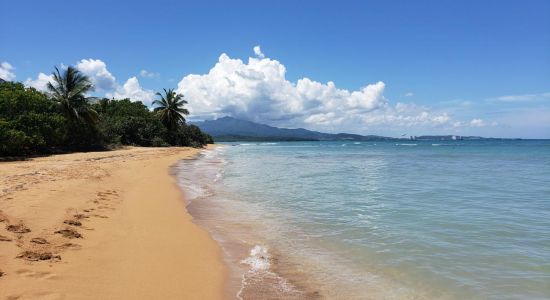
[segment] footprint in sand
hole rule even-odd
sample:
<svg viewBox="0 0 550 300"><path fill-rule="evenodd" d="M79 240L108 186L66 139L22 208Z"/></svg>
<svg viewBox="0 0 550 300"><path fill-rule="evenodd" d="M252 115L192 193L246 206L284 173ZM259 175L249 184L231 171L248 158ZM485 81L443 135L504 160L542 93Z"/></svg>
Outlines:
<svg viewBox="0 0 550 300"><path fill-rule="evenodd" d="M7 225L6 228L8 231L16 233L22 233L20 234L31 232L31 230L23 224L21 222L20 224L12 225Z"/></svg>
<svg viewBox="0 0 550 300"><path fill-rule="evenodd" d="M114 210L116 209L109 206L106 206L102 205L104 206L99 206L98 209L103 210Z"/></svg>
<svg viewBox="0 0 550 300"><path fill-rule="evenodd" d="M83 224L80 221L76 220L65 220L64 223L68 225L75 226L80 226Z"/></svg>
<svg viewBox="0 0 550 300"><path fill-rule="evenodd" d="M82 235L75 230L70 228L66 228L66 229L59 230L54 232L54 233L59 234L61 234L63 237L72 239L73 238L82 238Z"/></svg>
<svg viewBox="0 0 550 300"><path fill-rule="evenodd" d="M92 215L95 217L102 218L108 218L108 216L96 214Z"/></svg>
<svg viewBox="0 0 550 300"><path fill-rule="evenodd" d="M38 238L33 238L29 241L36 244L48 244L47 240L43 238L37 237Z"/></svg>
<svg viewBox="0 0 550 300"><path fill-rule="evenodd" d="M41 279L55 279L57 276L57 274L51 272L45 271L34 271L27 269L19 269L21 270L16 270L16 274L22 277L32 278Z"/></svg>
<svg viewBox="0 0 550 300"><path fill-rule="evenodd" d="M1 212L3 211L0 211L0 222L4 222L8 220L6 216Z"/></svg>
<svg viewBox="0 0 550 300"><path fill-rule="evenodd" d="M8 242L12 241L12 239L8 237L1 235L0 236L0 242Z"/></svg>
<svg viewBox="0 0 550 300"><path fill-rule="evenodd" d="M74 218L78 220L85 219L85 218L89 218L89 216L84 214L76 214L72 216L74 217Z"/></svg>
<svg viewBox="0 0 550 300"><path fill-rule="evenodd" d="M78 244L72 243L65 243L56 247L61 250L71 249L76 250L81 249L82 246Z"/></svg>
<svg viewBox="0 0 550 300"><path fill-rule="evenodd" d="M16 258L19 258L30 261L53 260L59 260L62 258L58 255L55 255L50 252L46 252L28 251L28 250L19 254Z"/></svg>

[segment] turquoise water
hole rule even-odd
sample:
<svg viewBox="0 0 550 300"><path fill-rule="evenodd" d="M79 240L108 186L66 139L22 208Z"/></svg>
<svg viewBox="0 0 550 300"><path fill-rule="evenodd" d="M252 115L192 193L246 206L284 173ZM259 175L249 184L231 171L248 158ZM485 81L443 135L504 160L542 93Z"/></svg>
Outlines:
<svg viewBox="0 0 550 300"><path fill-rule="evenodd" d="M263 293L282 293L274 298L385 299L550 299L550 141L486 141L416 142L346 142L234 143L203 154L201 159L180 164L180 182L191 201L190 210L224 246L228 262L233 264L240 279L239 298L258 298ZM274 290L257 287L263 279L267 286L281 285Z"/></svg>

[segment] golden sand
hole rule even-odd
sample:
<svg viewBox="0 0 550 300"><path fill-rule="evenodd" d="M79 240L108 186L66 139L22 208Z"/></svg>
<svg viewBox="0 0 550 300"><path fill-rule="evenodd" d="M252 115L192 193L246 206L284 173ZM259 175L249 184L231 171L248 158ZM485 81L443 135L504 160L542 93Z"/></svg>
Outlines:
<svg viewBox="0 0 550 300"><path fill-rule="evenodd" d="M224 280L227 276L220 249L205 230L198 227L187 212L174 178L169 175L169 167L180 159L193 157L199 150L187 148L128 148L123 150L58 155L17 162L1 162L0 168L0 299L219 299L223 297Z"/></svg>

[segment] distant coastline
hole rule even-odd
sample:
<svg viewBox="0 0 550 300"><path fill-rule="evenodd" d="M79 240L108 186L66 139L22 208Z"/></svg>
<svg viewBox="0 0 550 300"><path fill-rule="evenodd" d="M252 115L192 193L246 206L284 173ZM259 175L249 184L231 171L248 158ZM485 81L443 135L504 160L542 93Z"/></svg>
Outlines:
<svg viewBox="0 0 550 300"><path fill-rule="evenodd" d="M211 135L216 142L255 141L259 142L263 141L267 142L280 141L411 141L465 141L474 140L478 141L483 140L525 140L521 138L507 138L453 135L430 135L399 137L392 137L373 135L364 135L345 133L340 133L334 134L308 130L301 128L293 129L276 127L230 117L225 117L214 120L209 120L191 123L197 126L203 131Z"/></svg>

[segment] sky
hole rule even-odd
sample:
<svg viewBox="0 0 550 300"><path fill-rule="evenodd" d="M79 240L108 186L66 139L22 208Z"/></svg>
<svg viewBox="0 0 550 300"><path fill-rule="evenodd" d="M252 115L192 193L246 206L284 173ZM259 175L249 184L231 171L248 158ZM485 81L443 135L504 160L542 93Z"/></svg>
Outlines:
<svg viewBox="0 0 550 300"><path fill-rule="evenodd" d="M44 89L54 67L74 66L91 78L95 86L94 96L141 101L150 106L157 92L170 87L185 95L191 114L187 119L198 120L229 116L282 127L391 136L437 134L473 135L499 137L550 138L550 1L283 1L56 1L27 1L2 1L0 18L0 78L22 82L38 89Z"/></svg>

